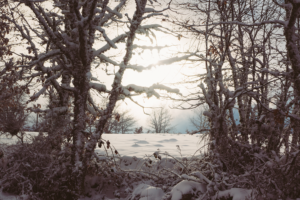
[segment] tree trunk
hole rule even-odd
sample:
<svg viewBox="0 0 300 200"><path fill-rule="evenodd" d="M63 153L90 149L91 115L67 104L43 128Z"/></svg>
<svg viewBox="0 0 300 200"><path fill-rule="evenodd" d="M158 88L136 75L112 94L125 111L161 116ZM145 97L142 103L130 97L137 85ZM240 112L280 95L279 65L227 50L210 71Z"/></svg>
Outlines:
<svg viewBox="0 0 300 200"><path fill-rule="evenodd" d="M86 75L90 69L90 64L83 65L80 61L76 61L74 73L74 79L73 83L76 90L74 93L74 113L73 128L72 132L73 140L71 162L73 166L73 172L72 176L78 177L75 183L74 188L76 192L82 193L84 189L84 182L86 171L87 166L83 162L84 145L85 143L84 132L86 127L85 123L86 115L85 110L86 112L86 105L88 96L89 88L89 82Z"/></svg>
<svg viewBox="0 0 300 200"><path fill-rule="evenodd" d="M89 162L93 155L96 145L104 131L105 126L107 121L111 116L118 100L120 92L119 90L126 67L131 59L133 48L132 46L135 38L135 34L143 19L142 18L146 4L147 0L141 0L139 4L140 4L137 8L131 23L130 30L126 45L126 53L123 59L123 62L120 67L118 71L116 76L115 76L108 105L105 111L105 114L101 117L97 126L96 132L92 135L89 141L86 145L85 154L83 164L85 171L89 163ZM77 138L79 134L74 134ZM75 101L76 104L76 98Z"/></svg>

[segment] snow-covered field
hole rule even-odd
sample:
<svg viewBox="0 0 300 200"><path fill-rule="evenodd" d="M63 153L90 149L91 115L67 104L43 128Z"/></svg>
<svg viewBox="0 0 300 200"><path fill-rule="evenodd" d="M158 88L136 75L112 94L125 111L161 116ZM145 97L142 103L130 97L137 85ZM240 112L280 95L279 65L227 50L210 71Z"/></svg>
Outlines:
<svg viewBox="0 0 300 200"><path fill-rule="evenodd" d="M202 152L205 148L202 148L205 144L205 142L201 140L201 135L175 134L168 134L161 133L157 134L103 134L103 140L109 140L111 144L118 152L122 156L135 156L141 158L147 155L152 155L155 151L159 150L161 152L167 152L171 155L176 157L179 156L189 157L195 154L195 153L199 155L200 151L197 151L200 147ZM12 138L4 136L0 136L0 143L13 144L17 142L17 138L15 137ZM36 132L27 132L25 137L25 141L30 141L31 136L36 136L39 134ZM106 155L104 148L97 148L96 152L101 155ZM108 153L112 153L109 150Z"/></svg>
<svg viewBox="0 0 300 200"><path fill-rule="evenodd" d="M155 151L159 150L161 152L167 152L171 155L176 157L180 156L180 152L185 157L189 157L195 154L199 154L199 151L195 152L204 145L204 141L201 141L201 135L176 134L104 134L103 139L110 141L112 146L113 145L122 157L122 155L131 156L135 156L141 158L147 155L152 155ZM102 154L106 154L103 148L101 149L97 148L95 152ZM179 148L181 149L179 153ZM203 148L200 149L203 151Z"/></svg>

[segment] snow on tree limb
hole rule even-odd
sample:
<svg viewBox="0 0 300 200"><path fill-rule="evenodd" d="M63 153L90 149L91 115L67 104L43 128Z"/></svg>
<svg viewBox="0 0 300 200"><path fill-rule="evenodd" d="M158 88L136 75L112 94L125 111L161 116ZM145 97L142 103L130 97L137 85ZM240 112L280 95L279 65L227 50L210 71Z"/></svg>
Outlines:
<svg viewBox="0 0 300 200"><path fill-rule="evenodd" d="M163 12L169 9L170 7L165 8L161 10L156 10L152 8L148 7L146 8L145 9L145 13L156 13Z"/></svg>
<svg viewBox="0 0 300 200"><path fill-rule="evenodd" d="M41 23L48 35L61 51L68 55L68 51L57 39L57 37L48 25L44 18L42 17L40 13L35 7L32 3L31 1L30 3L26 4L34 13L40 23ZM40 6L40 10L44 12L44 11Z"/></svg>
<svg viewBox="0 0 300 200"><path fill-rule="evenodd" d="M97 116L98 116L98 115L95 109L87 103L87 109L92 115Z"/></svg>
<svg viewBox="0 0 300 200"><path fill-rule="evenodd" d="M174 63L177 62L188 59L190 57L196 55L195 53L191 53L191 54L179 57L175 57L163 60L158 61L156 64L152 64L155 65L169 65Z"/></svg>
<svg viewBox="0 0 300 200"><path fill-rule="evenodd" d="M146 67L141 66L137 65L127 65L126 68L128 69L132 69L136 71L141 72L144 70L149 70L153 68L154 67L162 65L168 65L188 59L190 57L195 55L195 53L193 53L191 54L179 57L175 57L163 60L159 60L157 63L151 64Z"/></svg>
<svg viewBox="0 0 300 200"><path fill-rule="evenodd" d="M106 56L103 54L101 54L97 57L101 58L99 59L102 60L111 64L115 66L119 66L121 64L119 64Z"/></svg>
<svg viewBox="0 0 300 200"><path fill-rule="evenodd" d="M107 7L106 10L110 13L114 14L115 15L120 19L123 17L122 14L115 9L113 11L111 8Z"/></svg>
<svg viewBox="0 0 300 200"><path fill-rule="evenodd" d="M114 16L116 15L119 16L118 12L121 11L121 10L126 4L128 0L120 0L120 3L110 12L108 9L108 13L109 11L110 13L106 15L100 19L99 25L103 26L104 24Z"/></svg>
<svg viewBox="0 0 300 200"><path fill-rule="evenodd" d="M269 20L260 22L257 23L249 24L237 21L220 22L213 23L205 25L198 25L199 27L202 26L213 26L223 24L229 24L227 25L234 24L244 26L250 26L248 27L255 26L259 26L267 24L280 24L284 26L287 26L287 22L286 21L278 20Z"/></svg>
<svg viewBox="0 0 300 200"><path fill-rule="evenodd" d="M91 104L92 108L93 106L93 110L95 110L99 115L103 115L104 114L103 110L100 110L96 105L91 95L90 90L89 92L88 99L88 103Z"/></svg>
<svg viewBox="0 0 300 200"><path fill-rule="evenodd" d="M30 97L30 100L33 101L39 98L39 96L43 94L46 90L47 88L50 84L50 83L46 84L41 88L43 89L38 90L40 91L36 93Z"/></svg>
<svg viewBox="0 0 300 200"><path fill-rule="evenodd" d="M122 93L126 96L131 96L131 92L134 92L140 94L145 93L147 96L149 98L153 96L157 97L155 98L160 98L160 94L155 91L156 89L160 90L164 90L170 93L180 94L179 90L168 87L161 84L153 84L153 85L149 87L145 87L139 86L132 84L129 85L122 88Z"/></svg>
<svg viewBox="0 0 300 200"><path fill-rule="evenodd" d="M35 60L30 63L29 62L29 66L33 66L40 62L42 62L46 60L47 60L52 57L60 54L62 52L58 49L54 49L56 50L53 50L45 54L40 54L38 58L38 60Z"/></svg>
<svg viewBox="0 0 300 200"><path fill-rule="evenodd" d="M106 91L106 86L102 84L93 82L90 82L89 84L90 88L92 88L98 91L99 92L106 92L107 90Z"/></svg>
<svg viewBox="0 0 300 200"><path fill-rule="evenodd" d="M279 6L286 9L292 9L292 5L288 3L278 3L278 1L277 0L273 0L274 3Z"/></svg>
<svg viewBox="0 0 300 200"><path fill-rule="evenodd" d="M104 29L98 26L96 26L96 29L101 32L104 38L111 47L116 48L117 48L117 47L113 41L109 39L107 35L106 34Z"/></svg>
<svg viewBox="0 0 300 200"><path fill-rule="evenodd" d="M161 49L170 47L172 46L153 46L139 45L134 44L133 47L134 48L139 48L145 50L152 50L150 51L154 50L158 50L158 53Z"/></svg>
<svg viewBox="0 0 300 200"><path fill-rule="evenodd" d="M145 19L150 18L156 16L163 16L167 17L167 15L165 15L162 13L152 13L142 18Z"/></svg>
<svg viewBox="0 0 300 200"><path fill-rule="evenodd" d="M142 31L149 29L153 29L155 30L162 31L162 30L158 28L164 28L161 25L157 24L150 24L152 25L147 25L139 26L137 32ZM97 50L93 50L93 57L94 57L98 56L107 51L113 46L109 44L107 44ZM120 35L111 40L113 44L115 44L124 41L124 39L126 39L129 33L130 32L126 32L126 33ZM134 47L136 47L135 45Z"/></svg>
<svg viewBox="0 0 300 200"><path fill-rule="evenodd" d="M95 57L107 51L111 48L111 45L107 44L105 45L101 48L97 50L93 50L93 57ZM127 38L127 33L123 33L125 34L122 34L111 40L114 44L122 41L126 38Z"/></svg>
<svg viewBox="0 0 300 200"><path fill-rule="evenodd" d="M45 90L46 92L47 87L51 85L51 81L56 79L62 75L62 71L58 73L53 75L46 79L45 83L41 89L40 88L39 92L36 93L30 97L30 100L33 101L38 99L40 95L44 94Z"/></svg>
<svg viewBox="0 0 300 200"><path fill-rule="evenodd" d="M92 76L91 79L93 81L98 81L99 83L99 80L95 77Z"/></svg>
<svg viewBox="0 0 300 200"><path fill-rule="evenodd" d="M72 92L75 92L73 93L77 92L76 88L68 86L64 84L63 85L62 83L60 87L65 90Z"/></svg>

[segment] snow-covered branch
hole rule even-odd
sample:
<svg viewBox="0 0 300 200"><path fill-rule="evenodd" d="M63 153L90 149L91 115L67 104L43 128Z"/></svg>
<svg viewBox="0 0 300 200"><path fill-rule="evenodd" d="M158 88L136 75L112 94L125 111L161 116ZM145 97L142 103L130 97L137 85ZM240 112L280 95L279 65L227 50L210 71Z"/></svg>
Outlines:
<svg viewBox="0 0 300 200"><path fill-rule="evenodd" d="M102 48L101 48L97 50L94 50L93 53L93 57L99 56L101 54L109 50L112 46L109 44L104 45ZM126 39L128 35L126 34L128 33L123 33L125 34L122 34L111 40L113 44L114 43L115 44L119 42L124 41L125 37Z"/></svg>
<svg viewBox="0 0 300 200"><path fill-rule="evenodd" d="M107 90L106 91L106 86L102 84L93 82L90 82L89 84L90 88L92 88L98 91L99 92L106 92Z"/></svg>
<svg viewBox="0 0 300 200"><path fill-rule="evenodd" d="M131 92L134 92L140 94L145 93L147 96L149 98L153 96L157 97L155 98L160 98L160 94L155 91L156 89L160 90L164 90L170 93L180 94L179 90L168 87L164 85L158 84L154 84L150 87L145 87L139 86L132 84L129 85L122 88L122 94L124 94L126 96L131 96Z"/></svg>
<svg viewBox="0 0 300 200"><path fill-rule="evenodd" d="M193 53L191 54L179 57L175 57L163 60L159 60L157 63L151 64L146 67L141 66L137 65L127 65L126 68L128 69L132 69L136 71L141 72L144 70L149 70L153 68L154 67L162 65L168 65L185 60L186 60L190 57L196 55Z"/></svg>
<svg viewBox="0 0 300 200"><path fill-rule="evenodd" d="M104 38L109 45L114 48L118 48L117 47L113 41L109 39L107 35L106 34L104 29L98 26L96 26L96 29L101 32Z"/></svg>

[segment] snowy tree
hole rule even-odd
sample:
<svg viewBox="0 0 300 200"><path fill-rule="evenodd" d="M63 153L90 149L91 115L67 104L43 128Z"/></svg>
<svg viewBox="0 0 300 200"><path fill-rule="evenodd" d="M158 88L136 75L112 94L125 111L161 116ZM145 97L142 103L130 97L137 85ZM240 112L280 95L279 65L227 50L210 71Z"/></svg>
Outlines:
<svg viewBox="0 0 300 200"><path fill-rule="evenodd" d="M138 128L135 128L134 134L139 134L143 133L143 127L142 126ZM149 131L148 130L148 132L149 132Z"/></svg>
<svg viewBox="0 0 300 200"><path fill-rule="evenodd" d="M152 112L149 117L149 129L151 132L158 133L170 133L170 132L173 128L172 124L171 123L172 119L173 119L171 114L169 110L164 106L158 109L153 109Z"/></svg>
<svg viewBox="0 0 300 200"><path fill-rule="evenodd" d="M120 133L124 134L130 132L131 132L135 129L133 129L136 123L136 119L131 115L129 110L124 110L126 111L117 111L115 117L116 118L113 118L110 124L110 132L108 133Z"/></svg>
<svg viewBox="0 0 300 200"><path fill-rule="evenodd" d="M209 130L209 122L206 116L203 115L203 113L208 109L204 107L199 107L193 110L194 112L193 116L189 118L190 123L192 124L195 129L196 127L197 132L207 132L205 131Z"/></svg>
<svg viewBox="0 0 300 200"><path fill-rule="evenodd" d="M23 128L27 115L24 110L26 106L24 101L27 91L26 89L30 82L27 82L26 84L18 82L22 79L22 71L17 69L16 65L22 61L20 60L14 60L11 48L17 45L13 43L13 38L12 34L14 31L14 25L9 21L8 17L10 13L9 10L9 5L10 5L8 1L0 1L0 9L1 13L0 18L0 134L7 134L11 136L17 136L23 143L23 134L24 136Z"/></svg>
<svg viewBox="0 0 300 200"><path fill-rule="evenodd" d="M197 1L177 1L177 11L185 14L184 17L175 16L171 19L165 19L177 27L183 38L187 37L191 38L189 50L198 49L202 54L198 53L185 64L198 69L197 72L188 76L185 83L194 84L188 98L181 99L180 108L185 109L192 109L207 104L209 109L202 114L209 119L209 134L210 138L208 156L209 162L215 173L223 174L224 172L240 177L246 174L257 176L256 181L248 179L248 183L259 191L266 186L262 183L265 175L277 186L272 190L283 198L297 198L298 194L286 187L288 183L297 188L295 174L299 173L299 166L290 163L299 161L299 126L300 122L299 111L299 14L300 5L299 1L289 0L285 1L273 0L255 1L233 0L201 0ZM211 188L207 190L212 193L219 193L221 189ZM283 165L288 165L292 170L285 172ZM268 168L261 167L269 161ZM278 174L284 174L284 178L279 178Z"/></svg>
<svg viewBox="0 0 300 200"><path fill-rule="evenodd" d="M8 43L11 38L9 36L10 31L12 31L12 25L7 19L7 15L9 15L8 9L8 2L6 1L1 1L0 4L0 9L1 13L0 18L0 56L0 60L2 63L6 56L10 56L12 55L11 48L12 45Z"/></svg>
<svg viewBox="0 0 300 200"><path fill-rule="evenodd" d="M6 102L7 104L8 105L4 107L4 106L0 108L0 135L3 134L9 134L12 136L17 136L20 131L22 131L27 115L26 114L24 111L24 106L23 108L22 104L14 102Z"/></svg>
<svg viewBox="0 0 300 200"><path fill-rule="evenodd" d="M117 103L113 111L111 116L107 121L104 129L104 133L122 133L122 134L126 133L131 132L134 130L133 128L136 123L137 120L135 118L131 113L130 110L126 110L122 108L122 103L121 102ZM108 102L108 98L105 98L101 97L101 100L100 107L104 107L106 106ZM95 125L97 123L96 121Z"/></svg>
<svg viewBox="0 0 300 200"><path fill-rule="evenodd" d="M194 54L189 54L161 61L154 65L144 66L131 64L133 50L141 48L149 48L145 46L140 46L134 42L137 34L143 35L151 39L155 37L155 32L159 31L167 34L176 35L166 28L158 24L144 24L147 19L158 16L168 17L163 13L170 8L168 3L164 9L154 10L159 3L150 1L147 8L147 0L135 0L136 7L132 16L122 14L128 3L128 0L123 0L115 4L107 0L101 1L96 0L78 1L69 0L39 1L24 0L26 1L15 2L10 6L11 14L8 19L15 27L21 39L27 41L24 47L29 51L26 55L24 51L20 56L28 62L19 64L17 68L27 75L22 78L35 81L41 85L29 99L34 102L52 86L59 97L57 107L43 110L39 108L30 108L34 112L42 112L64 118L66 113L72 113L71 150L72 148L71 161L72 168L68 187L76 195L84 190L84 179L90 162L94 154L94 150L104 131L106 123L112 116L117 101L126 98L132 99L133 95L146 94L149 98L153 96L159 98L160 96L157 90L162 90L172 93L179 94L179 90L170 88L160 84L155 84L150 87L142 87L132 84L126 86L122 85L122 79L126 70L135 70L139 72L150 69L155 66L169 64L183 60ZM110 90L94 76L96 67L100 64L116 69L113 75L114 79ZM100 109L95 102L92 95L92 91L109 94L109 101L105 108ZM87 112L99 118L96 130L92 133L86 133L87 119ZM119 48L123 49L122 56L115 58L110 53ZM122 32L112 30L118 26L122 27ZM73 100L72 106L68 105L71 95ZM118 35L107 34L112 31ZM24 15L23 9L27 11ZM160 47L150 47L155 49Z"/></svg>
<svg viewBox="0 0 300 200"><path fill-rule="evenodd" d="M9 61L5 63L2 69L2 72L0 76L1 83L0 84L0 93L1 91L0 100L0 135L4 134L8 134L11 136L17 136L23 143L23 134L24 136L23 128L25 124L26 119L28 115L25 110L26 106L24 99L26 96L24 89L27 86L18 82L19 78L18 72L15 72L14 67L12 60Z"/></svg>
<svg viewBox="0 0 300 200"><path fill-rule="evenodd" d="M288 43L288 37L282 41L282 36L287 35L288 25L285 20L293 20L293 18L285 17L285 11L282 7L290 9L293 3L282 4L271 1L257 1L253 2L236 0L228 1L202 0L198 2L177 3L180 8L188 13L186 19L176 19L170 20L173 24L180 25L180 31L184 31L193 36L194 44L198 45L190 48L204 49L204 54L198 54L193 59L189 59L194 67L199 68L199 74L190 76L189 83L197 83L199 89L198 93L194 91L184 101L190 104L191 109L207 103L209 109L203 113L210 121L210 135L220 149L228 148L225 141L232 139L248 143L250 138L252 144L266 144L268 152L274 150L278 152L283 143L288 148L287 136L291 134L289 126L299 120L297 104L297 82L294 76L298 73L292 62L289 50L285 50L284 46ZM238 110L238 123L234 117L234 109ZM294 40L293 45L298 44Z"/></svg>

